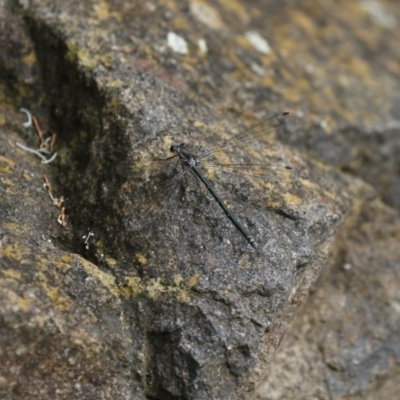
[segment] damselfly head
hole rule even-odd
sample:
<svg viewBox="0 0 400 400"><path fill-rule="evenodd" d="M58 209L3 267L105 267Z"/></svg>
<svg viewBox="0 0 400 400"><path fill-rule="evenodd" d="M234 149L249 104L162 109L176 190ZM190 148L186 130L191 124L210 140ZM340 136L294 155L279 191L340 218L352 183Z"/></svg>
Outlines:
<svg viewBox="0 0 400 400"><path fill-rule="evenodd" d="M174 145L170 147L170 152L171 152L175 154L179 153L179 151L185 149L186 147L186 143L182 143L179 145Z"/></svg>

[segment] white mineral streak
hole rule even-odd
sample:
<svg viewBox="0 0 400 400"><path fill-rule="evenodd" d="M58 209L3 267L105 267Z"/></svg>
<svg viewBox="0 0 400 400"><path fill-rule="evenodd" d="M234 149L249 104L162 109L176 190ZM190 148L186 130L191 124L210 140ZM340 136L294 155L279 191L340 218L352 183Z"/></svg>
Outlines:
<svg viewBox="0 0 400 400"><path fill-rule="evenodd" d="M201 53L206 54L208 50L207 43L204 39L199 39L198 41L198 45Z"/></svg>
<svg viewBox="0 0 400 400"><path fill-rule="evenodd" d="M179 54L186 55L188 52L188 47L187 43L184 39L173 32L169 32L167 36L167 38L168 46L174 51Z"/></svg>
<svg viewBox="0 0 400 400"><path fill-rule="evenodd" d="M394 28L396 26L397 22L396 18L384 5L379 2L375 0L363 0L359 2L361 6L375 21L375 22L384 27L390 28Z"/></svg>
<svg viewBox="0 0 400 400"><path fill-rule="evenodd" d="M266 55L270 53L271 49L268 43L258 32L254 31L249 31L244 34L247 39L257 51L261 53Z"/></svg>

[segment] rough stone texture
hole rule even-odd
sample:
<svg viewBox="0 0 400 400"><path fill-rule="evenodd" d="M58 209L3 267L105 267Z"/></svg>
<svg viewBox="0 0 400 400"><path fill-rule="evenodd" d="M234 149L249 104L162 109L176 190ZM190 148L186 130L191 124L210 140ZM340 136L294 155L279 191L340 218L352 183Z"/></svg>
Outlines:
<svg viewBox="0 0 400 400"><path fill-rule="evenodd" d="M364 196L365 202L358 202L352 211L352 217L342 228L336 244L330 271L315 293L311 296L302 316L296 320L273 361L264 373L267 378L258 390L258 399L291 399L295 398L342 399L397 399L399 387L400 342L398 337L400 330L400 295L398 290L400 283L400 220L396 212L370 196Z"/></svg>
<svg viewBox="0 0 400 400"><path fill-rule="evenodd" d="M332 164L369 180L390 205L398 206L399 89L397 17L379 19L360 3L334 2L302 2L300 7L288 2L230 2L138 1L91 2L40 0L30 2L9 2L2 8L3 28L1 41L10 36L15 46L7 45L0 58L3 81L1 151L1 339L2 343L0 389L4 398L23 398L27 392L45 398L139 398L178 399L294 398L360 396L378 391L377 379L389 392L398 367L396 306L395 278L400 262L394 247L398 236L398 215L380 203L373 189L361 181L322 164ZM290 144L250 142L228 155L224 162L245 159L293 166L294 174L273 171L264 179L209 171L217 188L259 242L259 250L255 252L194 183L178 196L153 196L159 163L147 165L147 159L166 158L166 149L180 142L213 146L244 125L290 107L307 115L293 133L280 139ZM45 125L58 132L57 161L44 168L34 156L14 147L17 140L32 144L36 138L26 137L15 109L28 103ZM313 296L297 337L289 336L288 343L299 357L283 352L271 363L272 355L319 275L330 267L333 282ZM66 198L68 229L61 230L40 178L44 170ZM304 353L311 362L290 377L293 384L278 385L286 365L300 365ZM367 255L360 235L364 230L374 245L381 233L391 238ZM129 156L135 168L129 178L118 176L116 165ZM268 39L271 52L248 41L250 30ZM354 285L367 289L357 297L347 293L349 275ZM82 238L90 230L96 235L86 250ZM375 266L385 265L390 271L374 279ZM338 277L332 272L335 267L352 265ZM348 308L335 299L340 295L354 306ZM354 273L364 267L370 281ZM171 32L185 39L179 48ZM266 373L269 377L255 394ZM388 346L382 349L378 345L386 339ZM310 161L310 154L324 162Z"/></svg>
<svg viewBox="0 0 400 400"><path fill-rule="evenodd" d="M0 118L3 122L0 128L1 145L0 162L1 189L0 204L0 367L0 399L7 399L69 399L73 398L90 399L108 399L113 398L144 399L133 364L130 330L123 317L124 309L120 290L115 283L115 276L103 271L77 254L62 249L66 247L59 241L63 230L56 222L58 211L43 187L42 175L51 173L50 165L44 166L33 156L28 156L14 144L21 139L37 143L37 138L26 136L29 131L21 129L21 114L17 114L2 99Z"/></svg>

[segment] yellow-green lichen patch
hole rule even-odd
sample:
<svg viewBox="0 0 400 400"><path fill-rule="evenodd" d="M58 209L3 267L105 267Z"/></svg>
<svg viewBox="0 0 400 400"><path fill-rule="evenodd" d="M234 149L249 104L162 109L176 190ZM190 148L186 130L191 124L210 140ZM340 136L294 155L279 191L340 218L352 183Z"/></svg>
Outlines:
<svg viewBox="0 0 400 400"><path fill-rule="evenodd" d="M103 80L104 85L111 88L118 88L123 86L123 82L118 78L105 77ZM111 99L110 106L115 107L116 107L120 106L121 102L121 99L115 96Z"/></svg>
<svg viewBox="0 0 400 400"><path fill-rule="evenodd" d="M69 310L71 307L71 299L61 294L59 289L53 286L47 284L43 284L41 289L44 289L45 293L55 306L59 309L63 311Z"/></svg>
<svg viewBox="0 0 400 400"><path fill-rule="evenodd" d="M89 275L96 278L115 295L119 295L119 289L115 283L115 278L114 276L103 271L93 264L83 258L79 256L75 256L77 261L78 261Z"/></svg>
<svg viewBox="0 0 400 400"><path fill-rule="evenodd" d="M278 201L271 199L273 198L268 198L266 202L267 207L268 207L272 209L278 209L282 207L282 203Z"/></svg>
<svg viewBox="0 0 400 400"><path fill-rule="evenodd" d="M283 193L283 198L284 198L288 205L297 205L301 203L302 201L303 200L299 197L289 193L285 193L284 195Z"/></svg>
<svg viewBox="0 0 400 400"><path fill-rule="evenodd" d="M180 274L176 274L175 276L174 274L174 278L173 280L175 285L177 286L181 285L181 284L183 281L183 279L181 275Z"/></svg>
<svg viewBox="0 0 400 400"><path fill-rule="evenodd" d="M107 68L111 68L113 63L113 58L112 54L104 54L99 56L98 60L103 66Z"/></svg>
<svg viewBox="0 0 400 400"><path fill-rule="evenodd" d="M74 255L65 253L63 253L60 259L63 263L68 264L72 264L74 260Z"/></svg>
<svg viewBox="0 0 400 400"><path fill-rule="evenodd" d="M29 66L31 66L35 65L37 61L36 57L36 53L33 51L31 51L31 52L27 54L23 57L22 58L22 62Z"/></svg>
<svg viewBox="0 0 400 400"><path fill-rule="evenodd" d="M104 259L108 266L113 267L115 267L117 265L118 261L115 259L109 256L105 256L105 258Z"/></svg>
<svg viewBox="0 0 400 400"><path fill-rule="evenodd" d="M293 24L298 28L303 29L304 32L311 36L315 34L316 30L316 26L312 18L308 16L303 12L298 9L295 12L294 8L291 13Z"/></svg>
<svg viewBox="0 0 400 400"><path fill-rule="evenodd" d="M249 20L249 15L247 11L248 10L245 4L245 3L242 2L238 0L220 0L222 5L229 11L235 14L235 16L241 20L242 22L247 23Z"/></svg>
<svg viewBox="0 0 400 400"><path fill-rule="evenodd" d="M308 189L313 192L317 192L319 190L320 186L316 183L312 182L311 180L301 178L299 179L302 186L303 187L307 189Z"/></svg>
<svg viewBox="0 0 400 400"><path fill-rule="evenodd" d="M332 200L336 200L337 198L337 193L336 193L326 190L325 192L324 190L324 195Z"/></svg>
<svg viewBox="0 0 400 400"><path fill-rule="evenodd" d="M188 285L189 287L193 287L197 285L199 278L200 277L199 274L196 274L192 276L188 281Z"/></svg>
<svg viewBox="0 0 400 400"><path fill-rule="evenodd" d="M51 270L52 262L38 255L31 254L27 248L22 249L14 243L13 245L8 245L3 247L2 255L10 260L17 261L16 268L20 268L20 270L7 269L2 271L4 277L1 286L7 287L12 286L12 282L19 287L28 289L27 282L31 282L37 287L41 289L40 291L55 305L62 310L66 310L70 308L70 298L64 296L59 288L55 286L53 281L54 277ZM25 311L31 308L37 296L27 295L27 297L23 296L19 296L18 305ZM15 302L16 298L14 298L13 303ZM26 293L30 293L27 289Z"/></svg>
<svg viewBox="0 0 400 400"><path fill-rule="evenodd" d="M148 263L148 260L146 256L142 253L136 253L136 258L139 262L140 264L144 266L145 265Z"/></svg>
<svg viewBox="0 0 400 400"><path fill-rule="evenodd" d="M95 12L97 17L100 21L104 21L109 19L114 18L118 21L122 21L122 13L114 11L110 11L110 4L113 4L106 1L99 1L94 4L93 8Z"/></svg>
<svg viewBox="0 0 400 400"><path fill-rule="evenodd" d="M124 285L118 288L119 295L126 298L132 297L136 297L137 296L143 292L143 286L139 277L124 277Z"/></svg>
<svg viewBox="0 0 400 400"><path fill-rule="evenodd" d="M190 10L196 19L205 25L209 28L215 30L219 30L226 29L225 25L218 10L210 5L207 1L203 0L190 0Z"/></svg>
<svg viewBox="0 0 400 400"><path fill-rule="evenodd" d="M20 310L24 312L28 312L31 308L32 304L31 300L25 297L18 294L13 290L9 287L10 283L7 279L0 279L1 297L5 300L3 308L7 309L7 308L11 309L13 313L17 313Z"/></svg>
<svg viewBox="0 0 400 400"><path fill-rule="evenodd" d="M168 8L171 12L177 13L178 11L178 7L175 1L171 0L159 0L159 4L164 6Z"/></svg>
<svg viewBox="0 0 400 400"><path fill-rule="evenodd" d="M171 294L175 295L177 300L180 301L186 302L190 300L189 292L190 288L196 285L200 276L197 274L191 277L186 284L181 274L176 274L173 279L173 285L164 284L159 278L145 281L138 277L124 277L123 284L118 289L119 295L123 297L135 297L139 295L143 295L152 299L156 299L167 294Z"/></svg>
<svg viewBox="0 0 400 400"><path fill-rule="evenodd" d="M2 256L3 257L7 259L16 261L20 262L24 257L24 248L21 244L14 242L2 246L1 252Z"/></svg>
<svg viewBox="0 0 400 400"><path fill-rule="evenodd" d="M26 224L23 224L15 222L7 222L3 224L3 226L4 228L10 231L18 233L26 234L26 232L30 231L31 227Z"/></svg>
<svg viewBox="0 0 400 400"><path fill-rule="evenodd" d="M10 179L3 177L0 178L1 180L1 181L4 185L8 187L13 186L14 186L13 181L10 180Z"/></svg>
<svg viewBox="0 0 400 400"><path fill-rule="evenodd" d="M237 45L249 51L253 51L254 50L251 44L248 39L244 36L243 35L239 35L235 37L235 41Z"/></svg>
<svg viewBox="0 0 400 400"><path fill-rule="evenodd" d="M12 160L4 156L0 155L0 163L5 164L7 164L9 167L14 168L15 166L15 162Z"/></svg>
<svg viewBox="0 0 400 400"><path fill-rule="evenodd" d="M190 301L190 297L187 291L182 291L177 293L177 297L176 297L179 302L184 303L188 303Z"/></svg>
<svg viewBox="0 0 400 400"><path fill-rule="evenodd" d="M158 297L163 293L169 292L168 288L164 285L162 283L160 279L152 279L145 285L145 289L149 297L153 299Z"/></svg>
<svg viewBox="0 0 400 400"><path fill-rule="evenodd" d="M174 30L176 30L180 31L185 30L189 30L190 26L187 20L182 18L175 18L172 22L173 31Z"/></svg>
<svg viewBox="0 0 400 400"><path fill-rule="evenodd" d="M72 62L76 62L76 61L78 57L78 51L79 47L77 42L73 40L66 40L65 44L66 44L68 50L67 55L67 57L68 61Z"/></svg>
<svg viewBox="0 0 400 400"><path fill-rule="evenodd" d="M98 57L94 57L93 54L86 49L82 48L79 48L76 54L78 58L80 64L85 67L90 68L92 69L96 67L98 63Z"/></svg>
<svg viewBox="0 0 400 400"><path fill-rule="evenodd" d="M11 279L15 281L20 281L22 276L20 272L13 269L4 269L0 272L4 275L5 278Z"/></svg>

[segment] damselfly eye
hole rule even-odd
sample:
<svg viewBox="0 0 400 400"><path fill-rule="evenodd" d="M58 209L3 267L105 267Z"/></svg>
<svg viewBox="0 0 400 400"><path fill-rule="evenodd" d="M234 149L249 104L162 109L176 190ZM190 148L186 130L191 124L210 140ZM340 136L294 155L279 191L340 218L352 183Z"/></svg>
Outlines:
<svg viewBox="0 0 400 400"><path fill-rule="evenodd" d="M170 152L175 153L176 151L176 146L171 146L170 148Z"/></svg>

